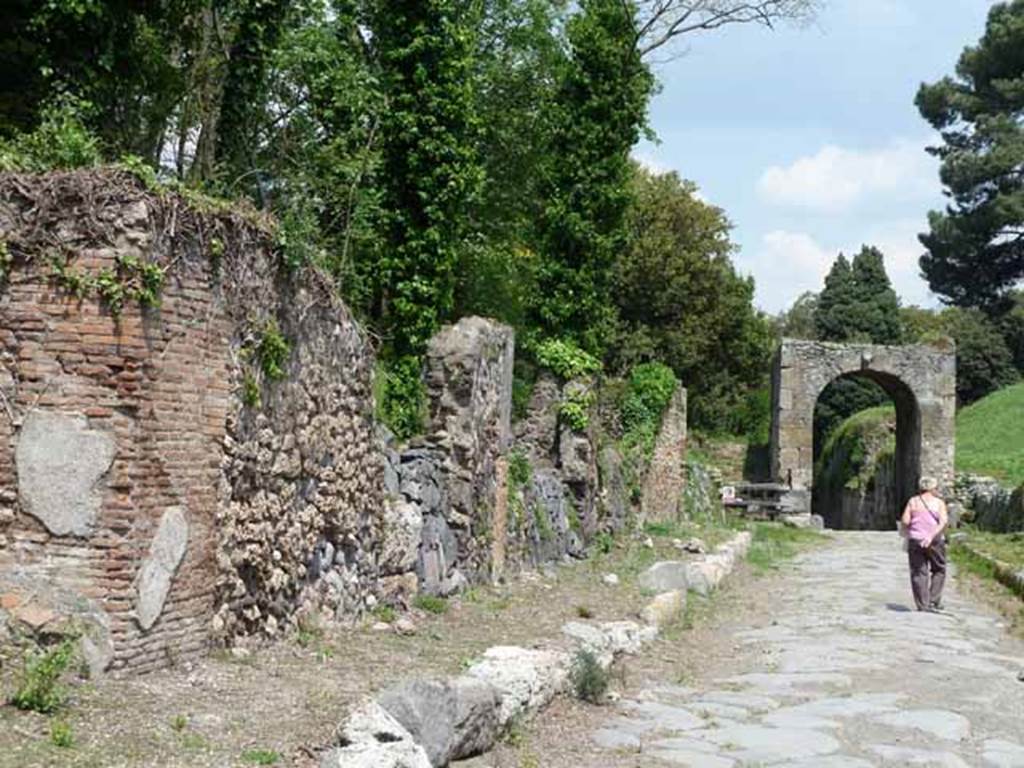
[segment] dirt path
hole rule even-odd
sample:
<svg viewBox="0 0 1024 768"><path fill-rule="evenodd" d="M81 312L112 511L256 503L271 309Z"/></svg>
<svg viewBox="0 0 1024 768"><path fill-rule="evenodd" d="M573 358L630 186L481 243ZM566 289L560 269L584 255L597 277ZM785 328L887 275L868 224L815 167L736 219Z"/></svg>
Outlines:
<svg viewBox="0 0 1024 768"><path fill-rule="evenodd" d="M947 594L948 615L912 613L904 556L889 533L841 533L826 545L783 565L779 575L756 583L741 578L723 592L712 625L659 643L651 657L628 663L622 699L614 706L597 708L563 700L496 753L466 763L467 768L590 768L676 765L712 768L771 765L823 768L866 768L870 766L1024 767L1024 683L1016 678L1024 666L1024 643L1009 636L994 611L964 598L953 581Z"/></svg>

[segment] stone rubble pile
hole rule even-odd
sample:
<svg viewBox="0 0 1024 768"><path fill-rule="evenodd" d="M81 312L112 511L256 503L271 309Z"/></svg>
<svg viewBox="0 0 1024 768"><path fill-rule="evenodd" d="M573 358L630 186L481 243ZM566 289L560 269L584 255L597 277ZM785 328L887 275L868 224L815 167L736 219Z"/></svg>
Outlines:
<svg viewBox="0 0 1024 768"><path fill-rule="evenodd" d="M461 676L440 680L409 680L362 702L340 727L338 740L321 758L320 768L439 768L455 761L489 751L515 722L533 715L570 688L570 671L577 653L588 650L605 670L622 654L637 654L658 636L660 628L679 620L685 607L687 588L706 594L716 588L750 549L751 533L743 531L701 558L682 563L659 562L640 577L642 582L670 587L658 592L641 612L644 624L632 621L591 622L571 621L562 628L564 639L540 648L493 646ZM694 581L688 582L680 574L692 574ZM671 571L672 579L663 579Z"/></svg>

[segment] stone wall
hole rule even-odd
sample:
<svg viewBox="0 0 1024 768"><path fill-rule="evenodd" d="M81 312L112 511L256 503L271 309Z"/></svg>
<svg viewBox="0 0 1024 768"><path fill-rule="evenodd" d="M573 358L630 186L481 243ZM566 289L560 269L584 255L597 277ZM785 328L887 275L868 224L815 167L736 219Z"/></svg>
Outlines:
<svg viewBox="0 0 1024 768"><path fill-rule="evenodd" d="M370 419L372 355L357 327L314 274L288 275L279 265L267 224L235 213L203 211L173 195L154 195L128 174L108 171L0 177L0 237L10 258L0 293L0 491L0 587L19 627L42 632L71 621L85 631L92 669L151 669L202 652L216 635L268 630L292 617L310 574L311 556L321 539L348 545L344 571L365 582L376 569L371 557L380 536L380 470ZM292 345L281 381L266 378L258 362L261 335L274 322ZM140 274L136 264L157 264L164 273L158 306L143 307L128 293ZM114 312L118 286L125 292L121 312Z"/></svg>
<svg viewBox="0 0 1024 768"><path fill-rule="evenodd" d="M965 517L983 530L998 532L1009 532L1024 531L1024 484L1014 490L1005 487L995 478L984 476L966 474L956 476L956 500L967 509Z"/></svg>

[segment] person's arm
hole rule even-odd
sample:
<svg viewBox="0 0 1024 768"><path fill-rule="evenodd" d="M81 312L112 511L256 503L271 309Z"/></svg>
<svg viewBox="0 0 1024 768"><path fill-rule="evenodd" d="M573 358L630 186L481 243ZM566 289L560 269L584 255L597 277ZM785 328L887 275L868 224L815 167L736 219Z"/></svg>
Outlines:
<svg viewBox="0 0 1024 768"><path fill-rule="evenodd" d="M911 501L908 501L903 511L900 521L904 527L909 527L911 520Z"/></svg>

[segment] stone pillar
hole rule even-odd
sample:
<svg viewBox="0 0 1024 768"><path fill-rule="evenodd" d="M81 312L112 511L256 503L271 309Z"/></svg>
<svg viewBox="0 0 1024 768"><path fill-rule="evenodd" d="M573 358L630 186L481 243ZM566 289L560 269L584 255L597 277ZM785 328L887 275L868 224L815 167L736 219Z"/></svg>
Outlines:
<svg viewBox="0 0 1024 768"><path fill-rule="evenodd" d="M683 493L686 479L685 462L687 431L687 409L686 390L678 386L664 414L644 483L641 507L641 519L647 522L673 522L681 519Z"/></svg>

